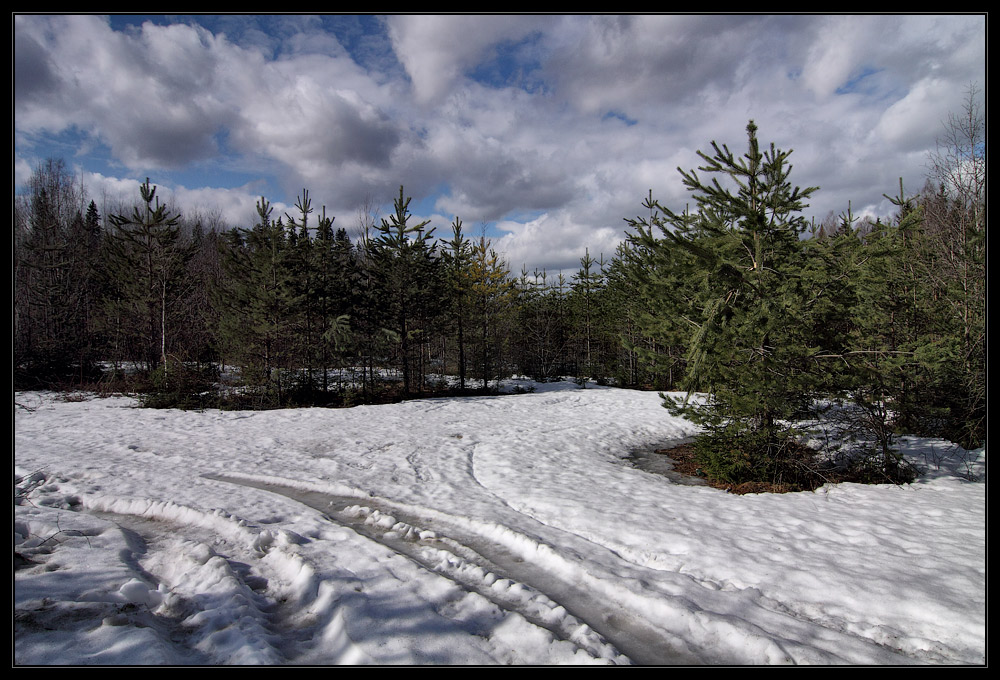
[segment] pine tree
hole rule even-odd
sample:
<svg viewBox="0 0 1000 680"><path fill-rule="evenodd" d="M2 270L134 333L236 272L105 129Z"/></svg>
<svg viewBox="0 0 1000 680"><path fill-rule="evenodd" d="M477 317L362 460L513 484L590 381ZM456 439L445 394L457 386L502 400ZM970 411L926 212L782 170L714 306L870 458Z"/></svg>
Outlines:
<svg viewBox="0 0 1000 680"><path fill-rule="evenodd" d="M519 282L518 299L518 313L519 339L515 338L518 348L517 364L521 373L530 376L537 381L543 382L555 376L558 350L556 346L559 341L555 307L548 283L548 275L546 271L535 270L531 277L523 268Z"/></svg>
<svg viewBox="0 0 1000 680"><path fill-rule="evenodd" d="M98 360L101 347L100 324L100 309L102 280L100 276L102 231L99 212L93 199L89 204L85 215L77 214L70 227L70 239L73 244L74 280L77 286L78 306L76 331L77 337L76 347L81 381L85 372L90 365Z"/></svg>
<svg viewBox="0 0 1000 680"><path fill-rule="evenodd" d="M252 229L232 229L221 242L223 275L213 297L219 318L219 342L224 355L230 363L241 367L243 381L257 392L260 406L281 404L285 397L286 385L281 371L290 367L291 350L288 340L294 320L293 311L288 302L292 295L290 260L292 251L285 225L280 218L276 221L271 218L272 209L268 201L263 196L257 204L258 222Z"/></svg>
<svg viewBox="0 0 1000 680"><path fill-rule="evenodd" d="M228 231L220 213L214 213L207 217L208 223L198 216L191 230L191 243L194 254L189 262L187 275L192 292L188 299L189 307L184 329L187 359L196 361L199 371L214 372L219 355L216 340L218 322L212 302L212 292L222 274L219 242L224 232Z"/></svg>
<svg viewBox="0 0 1000 680"><path fill-rule="evenodd" d="M381 281L379 250L377 240L372 233L376 228L370 213L361 214L360 238L355 250L355 270L357 279L354 291L354 308L358 311L352 323L355 343L362 371L361 379L364 398L369 400L375 397L381 378L379 369L383 367L383 362L396 348L385 322L386 310L383 302L384 290Z"/></svg>
<svg viewBox="0 0 1000 680"><path fill-rule="evenodd" d="M470 270L471 248L470 243L462 232L462 221L456 216L452 224L453 236L451 240L445 242L446 248L445 253L446 273L449 289L450 309L457 338L458 356L459 388L463 393L466 389L466 340L465 333L470 303Z"/></svg>
<svg viewBox="0 0 1000 680"><path fill-rule="evenodd" d="M935 153L931 155L931 180L934 193L923 200L929 259L926 263L926 275L933 283L934 296L943 303L941 312L957 341L953 382L947 387L954 396L944 434L968 448L983 445L986 435L986 287L987 275L986 220L987 208L986 115L979 88L971 84L958 114L949 115Z"/></svg>
<svg viewBox="0 0 1000 680"><path fill-rule="evenodd" d="M316 253L317 247L310 232L309 217L313 211L308 190L304 189L297 198L295 205L301 215L298 221L286 213L287 240L289 247L286 260L287 272L287 285L282 288L283 304L292 320L289 341L292 346L289 359L296 364L296 370L305 369L304 379L299 379L299 393L308 400L312 398L316 385L315 374L318 354L322 353L319 338L322 332L322 323L318 318L323 297L318 289Z"/></svg>
<svg viewBox="0 0 1000 680"><path fill-rule="evenodd" d="M873 442L871 453L860 447L854 465L872 481L907 481L913 474L894 447L894 436L901 432L931 436L946 436L970 432L954 422L968 423L969 410L962 391L962 330L950 313L947 293L941 287L937 271L938 245L927 231L927 219L922 201L904 194L901 180L898 196L887 197L899 210L890 221L876 220L865 232L862 245L856 248L853 282L856 302L850 318L852 335L844 359L851 370L845 373L852 403L861 416L853 426Z"/></svg>
<svg viewBox="0 0 1000 680"><path fill-rule="evenodd" d="M473 322L477 328L479 361L479 369L483 382L483 389L488 391L490 379L496 378L499 386L502 370L503 332L507 317L513 306L516 293L506 262L499 257L486 237L482 235L471 249L469 267L469 291L473 305Z"/></svg>
<svg viewBox="0 0 1000 680"><path fill-rule="evenodd" d="M663 352L654 351L657 346L645 332L640 320L643 316L652 318L647 309L649 302L643 299L643 291L638 282L638 266L631 243L623 242L618 247L608 266L603 294L603 303L607 311L609 343L615 354L611 366L611 374L618 385L635 387L656 381L656 376L651 369L655 362L647 363L644 359L644 355L661 356ZM672 368L668 362L665 371L665 383L658 386L662 389L671 389L673 385Z"/></svg>
<svg viewBox="0 0 1000 680"><path fill-rule="evenodd" d="M94 274L97 262L97 243L100 237L99 217L93 202L84 217L85 195L75 178L67 172L62 160L49 159L35 168L25 194L14 199L14 290L13 303L15 380L64 381L75 377L81 380L95 358L94 352L97 340L95 289L98 283Z"/></svg>
<svg viewBox="0 0 1000 680"><path fill-rule="evenodd" d="M315 311L316 323L319 337L315 341L318 346L318 360L321 373L321 388L325 394L329 389L329 372L332 354L335 349L328 335L332 327L337 329L336 299L338 278L347 272L338 272L335 260L335 235L333 229L334 218L326 216L325 206L318 218L316 233L312 243L311 264L314 280L309 302Z"/></svg>
<svg viewBox="0 0 1000 680"><path fill-rule="evenodd" d="M653 200L649 206L663 214L664 236L688 255L684 270L698 293L686 302L684 317L693 327L689 342L686 389L709 394L706 404L669 400L667 405L707 428L696 444L707 471L728 482L783 481L782 459L788 456L795 432L789 422L806 404L816 386L812 345L803 315L810 291L802 278L803 252L800 237L808 225L800 214L815 187L801 189L790 184L789 151L759 149L754 121L747 125L748 151L741 157L713 142L713 155L698 152L704 163L698 170L715 175L711 182L703 182L695 171L679 171L698 208L695 214L672 212ZM652 250L663 247L647 239L643 244Z"/></svg>
<svg viewBox="0 0 1000 680"><path fill-rule="evenodd" d="M388 220L383 219L378 229L379 235L371 244L371 263L377 288L383 329L387 329L398 344L398 364L402 373L404 394L410 395L423 389L423 350L428 338L429 326L440 311L442 278L439 258L435 257L436 245L431 239L434 230L424 231L429 221L410 225L409 198L405 196L401 185L399 196L394 202L394 212Z"/></svg>
<svg viewBox="0 0 1000 680"><path fill-rule="evenodd" d="M172 343L172 314L174 306L180 297L186 264L193 254L189 244L182 242L178 226L180 215L169 212L156 196L156 188L148 180L140 186L141 206L135 206L131 214L119 214L108 216L112 229L108 235L106 261L112 286L107 299L109 313L114 322L113 332L122 334L124 340L132 345L134 352L130 358L142 361L150 372L158 364L166 374L168 363L168 349Z"/></svg>
<svg viewBox="0 0 1000 680"><path fill-rule="evenodd" d="M694 253L681 245L682 240L697 240L703 235L696 228L696 218L687 210L666 220L651 192L642 205L648 210L648 216L625 220L634 231L628 233L628 248L621 253L618 267L635 291L637 304L636 319L640 337L631 340L628 346L649 369L656 388L675 390L686 375L691 334L698 324L693 317L701 307L705 281Z"/></svg>
<svg viewBox="0 0 1000 680"><path fill-rule="evenodd" d="M895 434L900 427L910 430L927 415L928 399L933 392L928 365L921 361L917 351L927 338L929 317L924 306L920 284L913 268L922 240L922 214L912 200L904 197L901 182L899 195L889 199L901 209L893 222L875 221L868 230L856 255L853 279L856 301L851 318L851 339L843 360L851 369L844 375L851 404L858 414L849 428L859 433L861 442L851 454L853 470L866 481L907 481L910 474L894 444Z"/></svg>
<svg viewBox="0 0 1000 680"><path fill-rule="evenodd" d="M580 270L573 276L572 293L573 305L575 316L574 328L578 346L575 359L577 366L576 375L584 386L587 378L593 377L596 367L594 359L597 342L597 331L596 326L598 293L603 283L603 268L596 268L597 261L589 255L589 249L585 249L585 254L580 260Z"/></svg>

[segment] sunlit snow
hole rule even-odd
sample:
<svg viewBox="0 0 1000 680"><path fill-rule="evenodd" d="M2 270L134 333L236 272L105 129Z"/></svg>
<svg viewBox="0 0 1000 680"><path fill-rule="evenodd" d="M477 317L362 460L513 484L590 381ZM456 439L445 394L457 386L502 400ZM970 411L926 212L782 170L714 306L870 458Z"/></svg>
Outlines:
<svg viewBox="0 0 1000 680"><path fill-rule="evenodd" d="M15 393L14 660L15 664L984 664L986 652L985 449L970 453L940 440L902 438L903 453L925 473L911 486L830 484L814 492L738 496L638 469L630 457L690 436L695 426L669 415L657 394L561 383L539 385L529 394L421 400L389 405L248 412L141 410L130 397L67 399L54 393Z"/></svg>

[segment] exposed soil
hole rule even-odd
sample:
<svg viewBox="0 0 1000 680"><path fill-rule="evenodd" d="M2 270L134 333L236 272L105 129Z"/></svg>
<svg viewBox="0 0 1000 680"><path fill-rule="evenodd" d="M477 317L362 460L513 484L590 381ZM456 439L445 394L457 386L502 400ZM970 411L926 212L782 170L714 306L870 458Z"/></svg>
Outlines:
<svg viewBox="0 0 1000 680"><path fill-rule="evenodd" d="M670 448L656 449L655 453L668 456L674 463L673 468L677 472L696 477L703 477L695 460L694 446L690 443L686 443Z"/></svg>

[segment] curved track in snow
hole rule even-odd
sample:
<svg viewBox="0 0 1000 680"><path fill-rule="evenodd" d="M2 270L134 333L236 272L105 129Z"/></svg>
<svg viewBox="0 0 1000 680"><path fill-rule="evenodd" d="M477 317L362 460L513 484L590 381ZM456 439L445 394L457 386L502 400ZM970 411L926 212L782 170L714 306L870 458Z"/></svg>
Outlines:
<svg viewBox="0 0 1000 680"><path fill-rule="evenodd" d="M410 558L422 566L489 600L505 610L517 612L529 621L548 630L558 638L574 643L597 657L611 658L620 663L668 665L700 663L699 659L684 648L681 642L668 640L665 633L630 615L625 608L611 605L599 595L569 581L506 545L471 532L438 516L433 521L434 529L420 528L429 518L412 516L375 499L336 496L293 487L223 476L213 476L217 480L255 487L281 494L322 512L331 520ZM530 544L530 540L511 533L510 543ZM605 639L615 647L609 650Z"/></svg>
<svg viewBox="0 0 1000 680"><path fill-rule="evenodd" d="M592 575L587 565L575 562L564 550L557 551L520 531L425 509L404 507L383 499L340 496L271 481L215 475L211 478L270 491L302 503L323 513L329 520L345 526L432 571L551 632L557 638L572 642L594 657L644 665L667 665L716 663L730 655L736 664L741 647L758 643L765 630L713 606L732 595L733 585L696 581L692 576L678 574L679 580L700 584L705 598L697 601L683 595L660 605L666 626L659 626L635 612L645 609L629 605L644 598L642 578L633 578L628 585L616 585L606 574ZM909 663L894 650L873 644L871 640L819 625L827 652L810 649L811 658L839 664L844 661L834 649L854 648L883 663ZM765 626L779 620L784 628L816 636L817 622L771 602L751 587L742 600L758 610L756 618ZM793 636L786 641L772 640L772 658L793 664L804 648ZM685 641L693 630L714 629L719 645L710 650L692 648ZM566 534L567 543L588 542L580 556L609 548L590 543L577 534ZM636 574L646 568L633 563Z"/></svg>

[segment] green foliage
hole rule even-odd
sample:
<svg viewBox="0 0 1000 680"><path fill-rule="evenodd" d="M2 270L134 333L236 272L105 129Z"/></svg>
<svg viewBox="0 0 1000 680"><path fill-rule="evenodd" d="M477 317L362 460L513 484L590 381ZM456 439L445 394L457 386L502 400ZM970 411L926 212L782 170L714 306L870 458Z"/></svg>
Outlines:
<svg viewBox="0 0 1000 680"><path fill-rule="evenodd" d="M293 255L287 232L281 220L271 220L272 208L263 196L257 204L259 222L251 229L233 229L220 242L224 275L219 281L213 297L219 319L218 340L221 351L229 363L240 367L244 383L268 401L281 401L286 381L281 369L290 367L293 346L290 342L297 304L303 295L294 285L291 263Z"/></svg>
<svg viewBox="0 0 1000 680"><path fill-rule="evenodd" d="M469 323L468 318L472 307L470 274L471 248L469 241L462 232L462 221L456 216L452 224L453 236L451 240L445 242L444 261L446 285L448 292L450 321L455 334L458 352L457 359L457 369L459 377L459 388L462 393L466 390L467 367L466 352L466 329Z"/></svg>
<svg viewBox="0 0 1000 680"><path fill-rule="evenodd" d="M516 366L521 374L529 375L540 383L555 379L570 372L571 364L569 354L571 330L568 299L565 278L561 273L553 279L544 271L535 271L532 279L524 271L517 283L517 326L519 334L512 343L516 352Z"/></svg>
<svg viewBox="0 0 1000 680"><path fill-rule="evenodd" d="M657 388L674 390L683 381L688 369L687 359L690 336L697 323L690 315L700 296L703 278L693 273L693 253L681 246L669 235L672 229L676 235L693 235L693 217L687 211L669 220L665 218L651 192L643 205L649 212L648 216L626 220L632 229L628 236L627 246L618 253L612 267L617 273L618 286L628 289L634 302L634 327L625 340L627 349L635 354L635 363L644 365Z"/></svg>
<svg viewBox="0 0 1000 680"><path fill-rule="evenodd" d="M218 370L213 366L200 366L177 362L168 367L162 366L155 369L149 376L149 386L140 401L143 406L149 408L171 408L192 410L216 407L221 403L214 385L219 379Z"/></svg>
<svg viewBox="0 0 1000 680"><path fill-rule="evenodd" d="M400 186L399 196L394 203L394 213L378 227L378 237L369 244L370 267L373 279L373 307L367 310L375 316L384 336L388 330L397 341L395 362L402 372L404 394L409 395L422 391L425 372L424 351L430 336L430 330L444 310L442 303L445 280L441 259L436 256L437 244L432 241L433 229L425 230L430 221L410 224L409 197L404 198L404 187Z"/></svg>
<svg viewBox="0 0 1000 680"><path fill-rule="evenodd" d="M944 324L945 318L937 308L937 298L925 270L927 240L925 235L923 210L914 199L904 197L901 185L899 195L891 199L900 211L892 223L876 222L866 236L855 280L857 295L852 343L855 353L851 359L855 369L851 386L860 403L885 403L891 405L885 416L894 430L925 434L940 434L949 412L947 399L954 391L953 373L956 369L955 338Z"/></svg>
<svg viewBox="0 0 1000 680"><path fill-rule="evenodd" d="M98 319L101 280L99 275L101 230L99 214L92 200L87 208L83 189L61 160L48 159L34 169L24 195L15 197L13 221L13 352L15 385L33 386L87 381L95 372L96 350L101 341Z"/></svg>
<svg viewBox="0 0 1000 680"><path fill-rule="evenodd" d="M810 490L822 485L826 480L816 469L812 459L812 452L797 444L795 440L786 433L774 433L764 429L750 429L743 427L737 422L732 422L727 425L710 429L706 434L697 438L695 442L696 459L705 475L714 481L734 485L750 482L764 483L787 490Z"/></svg>
<svg viewBox="0 0 1000 680"><path fill-rule="evenodd" d="M141 205L134 206L131 214L119 214L108 216L111 227L105 245L104 265L108 286L104 294L106 330L116 349L115 360L121 360L126 351L141 358L149 372L158 365L166 365L172 345L174 324L178 321L179 300L185 295L187 263L194 254L191 244L181 238L179 226L180 215L172 213L156 197L156 186L152 186L148 179L140 187Z"/></svg>
<svg viewBox="0 0 1000 680"><path fill-rule="evenodd" d="M819 385L809 330L816 322L807 317L816 307L808 301L817 291L803 275L805 256L800 238L806 227L800 213L815 188L801 189L789 183L788 152L774 148L761 152L756 137L757 128L752 122L747 126L748 150L741 158L713 141L713 156L698 152L705 164L698 169L718 176L704 183L694 171L679 171L699 210L676 213L649 199L650 218L630 221L636 232L633 242L653 268L667 273L640 281L647 289L662 290L678 282L668 299L676 318L687 323L687 367L683 385L689 390L709 393L708 404L698 406L669 400L665 403L672 411L689 417L708 428L698 444L713 470L735 481L771 481L776 473L772 466L791 437L784 423L802 409ZM677 323L671 331L679 334L681 326Z"/></svg>
<svg viewBox="0 0 1000 680"><path fill-rule="evenodd" d="M475 330L474 338L479 359L477 369L485 390L489 389L489 380L496 378L498 390L502 371L502 356L509 318L514 308L516 290L505 261L500 258L484 235L471 247L468 274L471 320L472 326Z"/></svg>

